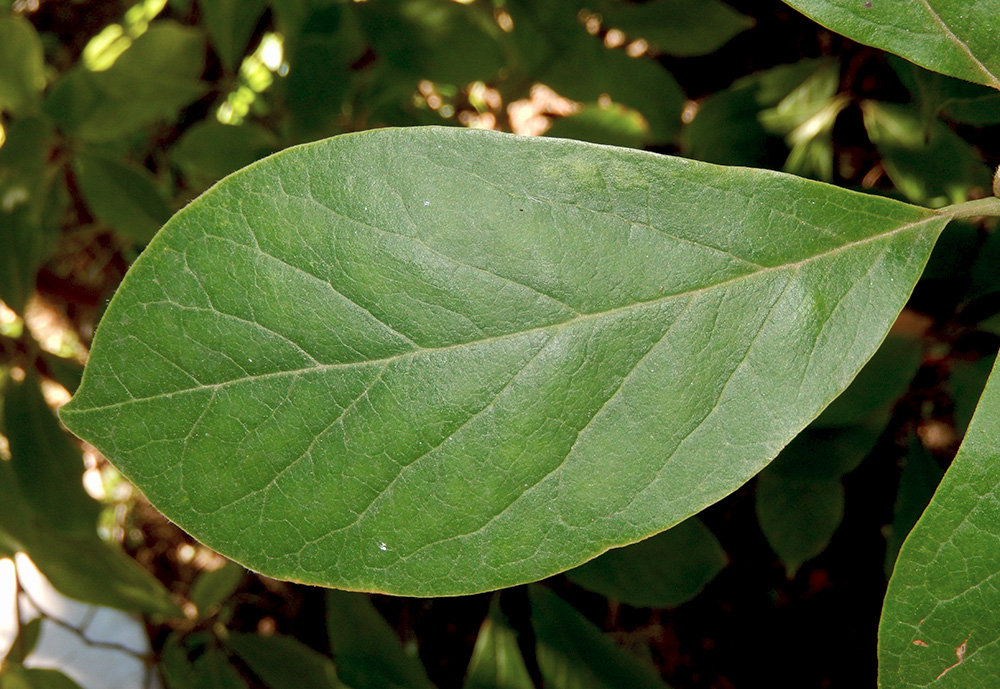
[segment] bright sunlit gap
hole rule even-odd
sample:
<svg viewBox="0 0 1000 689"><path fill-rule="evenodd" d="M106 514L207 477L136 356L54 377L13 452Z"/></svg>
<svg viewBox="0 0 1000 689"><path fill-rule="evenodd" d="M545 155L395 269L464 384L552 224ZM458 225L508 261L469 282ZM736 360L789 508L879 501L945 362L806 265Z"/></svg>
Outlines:
<svg viewBox="0 0 1000 689"><path fill-rule="evenodd" d="M129 8L121 24L110 24L90 40L83 51L82 60L86 68L94 72L108 70L121 55L131 46L133 41L143 34L148 28L149 24L166 6L168 0L145 0Z"/></svg>
<svg viewBox="0 0 1000 689"><path fill-rule="evenodd" d="M256 50L244 59L239 70L238 85L227 96L225 100L219 107L216 114L219 123L236 125L240 124L249 113L259 95L269 88L274 82L274 75L281 77L288 75L289 65L284 59L284 39L281 33L269 32L264 34Z"/></svg>

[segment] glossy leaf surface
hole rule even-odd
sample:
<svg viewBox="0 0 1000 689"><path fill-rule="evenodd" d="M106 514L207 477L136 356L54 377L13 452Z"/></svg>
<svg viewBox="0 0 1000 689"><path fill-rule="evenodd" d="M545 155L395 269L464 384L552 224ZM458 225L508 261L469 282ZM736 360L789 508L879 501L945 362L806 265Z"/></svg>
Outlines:
<svg viewBox="0 0 1000 689"><path fill-rule="evenodd" d="M962 446L929 505L900 550L886 596L879 633L879 685L888 689L907 687L958 687L974 689L994 686L1000 667L1000 632L995 611L1000 609L1000 589L995 585L1000 563L996 524L997 497L1000 492L1000 461L996 443L1000 432L1000 367L996 363Z"/></svg>
<svg viewBox="0 0 1000 689"><path fill-rule="evenodd" d="M535 580L667 528L729 493L756 473L846 386L877 346L902 307L947 216L771 172L724 168L635 151L552 139L525 139L486 132L430 128L364 132L291 149L228 178L174 217L138 260L104 316L79 393L61 412L70 428L99 447L169 517L229 557L272 576L342 587L425 595L466 593Z"/></svg>
<svg viewBox="0 0 1000 689"><path fill-rule="evenodd" d="M784 0L789 4L826 27L855 40L900 55L913 62L934 71L1000 89L1000 45L996 40L996 25L992 19L1000 15L1000 0L985 0L972 5L962 0L923 0L911 2L894 2L882 0Z"/></svg>

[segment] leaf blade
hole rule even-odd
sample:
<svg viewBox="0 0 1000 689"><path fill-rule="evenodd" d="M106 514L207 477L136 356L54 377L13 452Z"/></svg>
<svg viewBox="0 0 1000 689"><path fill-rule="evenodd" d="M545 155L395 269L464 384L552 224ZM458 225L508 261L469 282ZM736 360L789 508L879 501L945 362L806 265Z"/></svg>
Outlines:
<svg viewBox="0 0 1000 689"><path fill-rule="evenodd" d="M773 173L732 169L588 144L429 128L362 133L289 150L229 178L173 219L139 259L111 306L78 396L61 411L66 425L99 446L168 516L229 557L275 576L348 588L441 595L484 590L539 578L665 529L739 486L763 466L848 383L877 346L907 297L946 216ZM219 270L218 256L243 269Z"/></svg>

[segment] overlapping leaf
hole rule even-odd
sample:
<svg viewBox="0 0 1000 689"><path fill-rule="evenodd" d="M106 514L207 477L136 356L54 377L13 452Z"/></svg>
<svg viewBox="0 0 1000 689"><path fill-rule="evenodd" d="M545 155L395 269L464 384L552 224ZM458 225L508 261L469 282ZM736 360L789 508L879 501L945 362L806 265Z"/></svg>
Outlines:
<svg viewBox="0 0 1000 689"><path fill-rule="evenodd" d="M995 365L963 444L928 507L901 548L888 590L879 631L879 663L880 685L886 689L933 686L940 687L984 688L993 686L1000 671L1000 653L996 652L1000 631L995 612L1000 604L1000 589L995 585L1000 565L996 520L1000 470L997 460L997 438L1000 433L1000 378Z"/></svg>
<svg viewBox="0 0 1000 689"><path fill-rule="evenodd" d="M634 151L552 139L525 139L484 132L434 128L364 132L292 149L236 173L173 218L136 263L104 317L80 391L62 413L70 428L99 447L173 520L236 561L274 576L341 587L427 595L459 594L535 580L669 527L735 489L758 471L845 387L881 341L911 289L948 216L775 173L725 168Z"/></svg>
<svg viewBox="0 0 1000 689"><path fill-rule="evenodd" d="M997 43L995 18L1000 14L1000 0L984 0L973 5L962 0L924 0L900 3L886 0L784 0L789 4L828 28L860 42L898 54L917 64L934 71L1000 89L1000 48Z"/></svg>

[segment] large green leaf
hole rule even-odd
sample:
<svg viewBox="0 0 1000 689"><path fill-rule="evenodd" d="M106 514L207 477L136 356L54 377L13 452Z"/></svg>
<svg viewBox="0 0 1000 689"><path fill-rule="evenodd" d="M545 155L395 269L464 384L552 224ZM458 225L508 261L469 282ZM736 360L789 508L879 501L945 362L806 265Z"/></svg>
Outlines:
<svg viewBox="0 0 1000 689"><path fill-rule="evenodd" d="M996 446L1000 429L1000 361L994 368L961 448L924 513L901 548L888 589L879 630L879 685L885 688L930 686L975 689L995 686L1000 667L1000 627L996 613L1000 606L1000 591L996 584L1000 563L996 526L997 498L1000 487L1000 457Z"/></svg>
<svg viewBox="0 0 1000 689"><path fill-rule="evenodd" d="M341 587L427 595L467 593L537 579L670 527L744 484L845 387L878 345L901 308L949 216L772 172L720 167L636 151L553 139L531 139L480 131L430 128L362 132L291 149L229 177L172 218L135 264L104 316L80 390L61 415L71 429L100 448L172 519L231 558L273 576Z"/></svg>
<svg viewBox="0 0 1000 689"><path fill-rule="evenodd" d="M1000 14L1000 0L984 0L972 6L963 0L924 0L908 2L880 0L784 0L789 4L821 24L854 40L898 54L919 65L941 73L1000 89L1000 46L997 42L995 18Z"/></svg>

